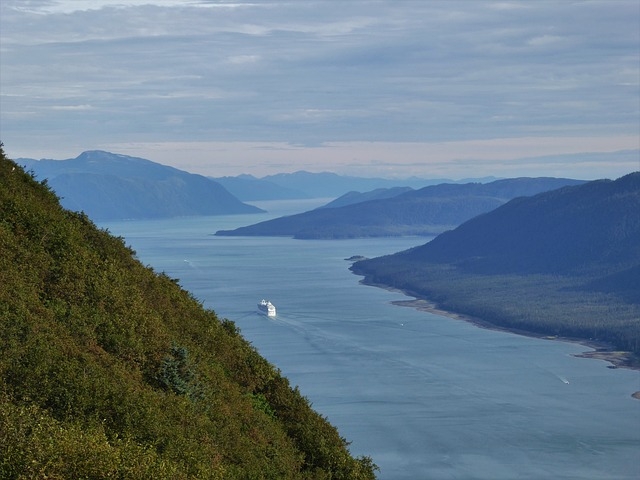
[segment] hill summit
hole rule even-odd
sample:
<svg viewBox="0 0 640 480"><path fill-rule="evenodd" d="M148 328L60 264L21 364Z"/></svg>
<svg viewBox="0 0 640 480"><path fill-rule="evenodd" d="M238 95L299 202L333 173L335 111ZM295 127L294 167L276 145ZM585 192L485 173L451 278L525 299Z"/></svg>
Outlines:
<svg viewBox="0 0 640 480"><path fill-rule="evenodd" d="M375 467L368 457L352 458L345 441L328 421L312 409L309 402L241 336L233 321L218 318L172 279L141 264L122 240L96 228L86 215L63 209L53 191L7 158L0 148L0 370L0 478L230 479L373 479Z"/></svg>

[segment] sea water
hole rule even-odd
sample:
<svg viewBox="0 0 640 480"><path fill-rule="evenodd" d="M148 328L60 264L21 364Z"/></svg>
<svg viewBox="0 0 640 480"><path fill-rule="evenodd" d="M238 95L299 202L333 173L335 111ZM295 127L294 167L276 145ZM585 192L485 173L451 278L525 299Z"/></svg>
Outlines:
<svg viewBox="0 0 640 480"><path fill-rule="evenodd" d="M607 362L574 357L587 347L483 329L466 322L391 304L408 298L399 293L360 284L360 278L350 273L347 258L356 255L370 257L388 254L425 243L428 239L417 237L342 240L296 240L286 237L214 237L216 230L229 229L317 206L319 202L262 202L265 214L104 223L112 233L123 236L142 262L168 274L221 317L233 320L248 340L297 387L349 442L353 455L369 455L380 468L380 480L459 479L640 479L640 402L630 395L640 388L640 372L623 369L609 369ZM277 317L272 319L257 313L257 303L264 297L277 306Z"/></svg>

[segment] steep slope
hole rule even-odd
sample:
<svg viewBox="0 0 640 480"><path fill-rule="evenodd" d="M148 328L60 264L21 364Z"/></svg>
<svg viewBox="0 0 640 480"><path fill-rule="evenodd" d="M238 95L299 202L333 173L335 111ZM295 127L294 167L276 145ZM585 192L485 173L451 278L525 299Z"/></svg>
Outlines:
<svg viewBox="0 0 640 480"><path fill-rule="evenodd" d="M0 478L115 478L192 479L373 479L373 466L369 458L353 459L348 452L346 442L324 418L312 410L308 401L240 335L232 321L222 320L177 285L177 281L143 266L121 240L96 228L86 215L62 209L55 194L5 157L0 148L0 350Z"/></svg>
<svg viewBox="0 0 640 480"><path fill-rule="evenodd" d="M189 173L143 159L99 151L88 151L71 160L38 160L22 159L18 162L34 172L39 179L47 179L49 184L60 197L63 207L77 211L84 211L91 219L100 220L150 218L163 218L179 216L254 213L262 210L241 202L218 183L206 177Z"/></svg>
<svg viewBox="0 0 640 480"><path fill-rule="evenodd" d="M601 180L513 200L493 211L469 220L454 230L440 235L425 245L392 255L355 263L352 269L370 283L389 285L435 302L446 309L479 317L495 325L551 335L561 335L603 340L640 355L640 286L638 282L640 267L640 171L614 181Z"/></svg>
<svg viewBox="0 0 640 480"><path fill-rule="evenodd" d="M299 238L343 238L377 236L412 235L432 236L452 228L477 215L493 210L514 197L533 194L583 182L578 180L550 178L515 178L495 181L487 184L474 183L464 184L441 184L385 198L349 204L342 207L319 209L295 215L275 219L229 231L218 231L216 235L259 235L276 236L281 235Z"/></svg>

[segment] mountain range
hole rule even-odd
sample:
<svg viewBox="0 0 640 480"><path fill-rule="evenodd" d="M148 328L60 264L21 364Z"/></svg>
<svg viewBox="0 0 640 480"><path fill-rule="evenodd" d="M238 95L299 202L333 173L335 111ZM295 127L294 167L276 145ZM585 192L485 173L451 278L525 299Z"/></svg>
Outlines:
<svg viewBox="0 0 640 480"><path fill-rule="evenodd" d="M292 236L299 239L322 238L344 238L382 236L415 235L432 236L450 229L475 216L492 210L515 197L531 195L569 185L577 185L584 181L562 178L517 178L497 180L489 183L443 184L428 186L418 190L394 189L376 190L367 194L349 193L325 206L335 208L321 208L299 214L278 218L228 231L218 231L215 235L236 236Z"/></svg>
<svg viewBox="0 0 640 480"><path fill-rule="evenodd" d="M251 175L241 175L233 177L218 177L214 179L243 201L260 200L318 198L333 198L341 196L349 192L366 192L379 189L392 189L398 187L417 189L425 186L446 183L465 183L474 182L485 183L496 180L495 176L475 179L465 179L459 180L411 177L403 179L371 178L340 175L330 172L315 173L304 171L298 171L291 173L281 173L258 178Z"/></svg>
<svg viewBox="0 0 640 480"><path fill-rule="evenodd" d="M434 179L429 180L416 178L397 180L344 176L328 172L318 173L304 172L284 173L258 178L248 174L215 178L190 173L141 158L95 150L83 152L76 158L63 160L19 158L16 162L32 172L40 179L46 180L58 195L64 207L76 211L83 211L95 220L167 218L183 216L240 214L262 212L260 208L243 203L247 201L322 198L334 198L354 190L391 189L398 187L408 188L442 182Z"/></svg>

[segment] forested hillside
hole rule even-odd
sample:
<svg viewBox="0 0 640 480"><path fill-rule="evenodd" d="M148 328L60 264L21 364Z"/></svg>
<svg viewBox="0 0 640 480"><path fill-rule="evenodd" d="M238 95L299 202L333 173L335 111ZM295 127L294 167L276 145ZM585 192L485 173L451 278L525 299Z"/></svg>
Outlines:
<svg viewBox="0 0 640 480"><path fill-rule="evenodd" d="M446 309L478 317L499 326L549 335L561 335L609 342L617 348L640 354L640 171L614 181L601 180L513 200L493 211L469 220L454 230L444 233L425 245L392 255L355 263L352 271L366 276L366 282L392 286L433 301Z"/></svg>
<svg viewBox="0 0 640 480"><path fill-rule="evenodd" d="M123 241L98 228L83 214L62 209L54 193L0 153L0 478L5 479L302 479L374 479L374 466L369 458L354 459L336 429L310 407L310 403L241 336L233 322L219 318L179 286L177 281L142 265Z"/></svg>
<svg viewBox="0 0 640 480"><path fill-rule="evenodd" d="M405 192L386 198L382 197L331 208L324 208L285 217L278 218L228 231L218 231L216 235L292 236L299 239L322 238L344 238L412 235L433 236L450 229L477 215L493 210L514 197L532 195L564 186L584 183L579 180L556 178L516 178L495 181L490 183L444 184L425 187L419 190Z"/></svg>

